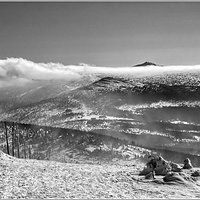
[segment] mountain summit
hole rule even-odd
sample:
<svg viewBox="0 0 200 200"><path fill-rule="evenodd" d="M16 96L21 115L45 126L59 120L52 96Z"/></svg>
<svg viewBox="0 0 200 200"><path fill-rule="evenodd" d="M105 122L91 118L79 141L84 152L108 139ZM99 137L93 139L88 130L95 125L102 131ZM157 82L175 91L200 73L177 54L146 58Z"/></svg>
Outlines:
<svg viewBox="0 0 200 200"><path fill-rule="evenodd" d="M150 62L143 62L145 63L138 64L133 66L133 67L146 66L159 66L157 64Z"/></svg>

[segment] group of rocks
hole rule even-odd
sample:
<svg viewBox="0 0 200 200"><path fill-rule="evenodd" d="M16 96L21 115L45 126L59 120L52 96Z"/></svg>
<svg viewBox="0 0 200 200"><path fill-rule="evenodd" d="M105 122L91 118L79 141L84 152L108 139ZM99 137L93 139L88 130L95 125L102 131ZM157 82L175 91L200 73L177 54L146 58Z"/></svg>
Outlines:
<svg viewBox="0 0 200 200"><path fill-rule="evenodd" d="M189 179L193 180L194 177L200 176L200 171L198 170L191 170L191 174L185 173L185 170L188 169L193 169L193 167L189 158L187 158L184 160L184 164L182 165L169 161L165 160L162 156L149 156L148 158L149 160L144 168L140 173L139 175L144 175L145 177L145 179L156 179L155 176L155 175L159 175L164 176L163 179L164 182L177 181L177 182L180 181L182 182L187 179L188 180Z"/></svg>

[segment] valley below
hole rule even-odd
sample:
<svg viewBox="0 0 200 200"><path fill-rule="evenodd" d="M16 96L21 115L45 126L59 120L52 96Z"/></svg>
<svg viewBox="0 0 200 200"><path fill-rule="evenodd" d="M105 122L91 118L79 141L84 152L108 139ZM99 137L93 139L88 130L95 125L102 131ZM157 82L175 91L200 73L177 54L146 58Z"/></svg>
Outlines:
<svg viewBox="0 0 200 200"><path fill-rule="evenodd" d="M75 87L75 83L71 84L72 89L66 91L66 87L64 83L57 83L56 87L60 87L59 94L55 88L55 82L52 83L54 87L53 91L54 97L44 97L47 95L40 92L40 100L27 97L33 101L27 105L23 103L25 96L17 98L14 106L5 106L1 113L1 121L4 121L36 125L75 130L108 136L128 142L130 144L156 150L168 159L175 151L178 156L171 157L177 162L180 162L185 155L194 161L195 165L199 165L200 147L199 143L200 137L200 103L199 99L200 89L200 84L199 73L181 73L171 74L151 76L129 78L122 76L105 77L99 74L96 78L91 79L87 83L86 78L79 82L80 85ZM11 105L9 100L1 105ZM39 91L46 91L46 84L44 90L40 86ZM32 95L35 97L37 90ZM49 82L48 88L52 88Z"/></svg>

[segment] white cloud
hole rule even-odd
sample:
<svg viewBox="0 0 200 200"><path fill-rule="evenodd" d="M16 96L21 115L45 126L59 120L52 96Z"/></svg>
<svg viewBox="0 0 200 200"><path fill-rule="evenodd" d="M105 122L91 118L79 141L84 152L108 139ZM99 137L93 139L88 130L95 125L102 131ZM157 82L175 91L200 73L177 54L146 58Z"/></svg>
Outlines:
<svg viewBox="0 0 200 200"><path fill-rule="evenodd" d="M14 86L21 87L28 84L28 83L32 83L32 81L27 79L21 78L5 79L1 79L0 77L0 88L8 87L10 86Z"/></svg>
<svg viewBox="0 0 200 200"><path fill-rule="evenodd" d="M15 77L31 79L39 79L44 80L57 79L61 79L68 80L68 81L80 78L80 75L74 71L69 69L65 69L61 64L50 63L44 64L46 63L36 63L20 58L8 58L4 60L0 60L0 76L5 77Z"/></svg>
<svg viewBox="0 0 200 200"><path fill-rule="evenodd" d="M137 67L93 67L89 70L91 74L92 73L103 73L109 75L123 75L131 77L142 76L148 76L162 74L170 73L189 72L200 72L200 65L195 65L197 66L155 66Z"/></svg>
<svg viewBox="0 0 200 200"><path fill-rule="evenodd" d="M62 64L58 63L36 63L20 58L8 58L4 60L0 60L0 77L1 81L0 84L2 84L2 77L6 79L8 78L25 79L29 80L36 79L44 80L57 79L62 79L68 81L80 79L83 76L87 75L104 74L107 76L115 75L119 75L132 76L130 77L158 74L173 73L180 72L184 72L188 71L189 72L196 71L200 72L200 65L192 66L158 66L136 67L103 67L90 66L86 64L76 65L68 65L66 66Z"/></svg>

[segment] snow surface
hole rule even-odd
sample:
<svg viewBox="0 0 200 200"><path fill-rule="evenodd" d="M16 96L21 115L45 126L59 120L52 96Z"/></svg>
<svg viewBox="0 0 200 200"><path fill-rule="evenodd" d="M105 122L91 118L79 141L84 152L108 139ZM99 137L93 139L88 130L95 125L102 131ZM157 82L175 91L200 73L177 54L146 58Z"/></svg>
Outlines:
<svg viewBox="0 0 200 200"><path fill-rule="evenodd" d="M189 182L185 184L180 184L176 183L170 184L165 184L161 181L162 177L157 176L156 181L150 180L146 180L142 177L137 176L144 166L145 165L138 160L133 160L128 162L115 164L82 164L62 163L50 161L27 160L14 158L3 153L0 154L0 168L1 172L0 179L0 199L17 198L35 199L64 198L74 199L73 198L85 199L98 198L119 199L130 198L128 199L137 198L200 198L200 193L199 182Z"/></svg>

